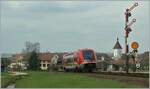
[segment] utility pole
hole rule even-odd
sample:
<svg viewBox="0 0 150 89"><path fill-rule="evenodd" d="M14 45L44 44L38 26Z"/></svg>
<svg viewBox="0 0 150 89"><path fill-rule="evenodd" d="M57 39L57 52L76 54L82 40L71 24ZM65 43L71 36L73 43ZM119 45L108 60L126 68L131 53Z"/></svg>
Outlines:
<svg viewBox="0 0 150 89"><path fill-rule="evenodd" d="M132 31L130 27L135 21L136 23L136 19L132 19L132 20L129 24L129 17L131 17L131 12L134 8L138 6L138 3L135 3L134 5L129 8L126 9L125 14L125 48L126 62L126 73L130 72L129 71L129 48L127 40L128 40L129 32L131 32Z"/></svg>

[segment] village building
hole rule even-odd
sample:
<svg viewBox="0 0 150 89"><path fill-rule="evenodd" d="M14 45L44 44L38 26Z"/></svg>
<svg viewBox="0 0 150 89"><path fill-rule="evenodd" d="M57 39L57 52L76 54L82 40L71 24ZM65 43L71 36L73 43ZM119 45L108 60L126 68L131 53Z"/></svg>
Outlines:
<svg viewBox="0 0 150 89"><path fill-rule="evenodd" d="M103 53L96 53L97 59L97 67L98 71L108 71L108 68L111 63L110 63L112 60L111 56L107 55L109 54Z"/></svg>
<svg viewBox="0 0 150 89"><path fill-rule="evenodd" d="M40 69L43 70L47 70L51 67L54 66L63 64L62 63L62 59L61 55L63 54L55 53L45 52L47 53L40 53L39 52L38 57L40 61ZM15 71L16 70L26 70L28 66L28 62L25 58L25 54L20 54L22 53L18 54L13 54L11 58L11 62L9 66L8 66L10 69ZM5 59L7 58L2 56L4 60ZM3 66L0 67L3 68ZM31 58L30 60L32 60Z"/></svg>
<svg viewBox="0 0 150 89"><path fill-rule="evenodd" d="M41 53L39 54L40 64L40 69L43 70L48 70L48 68L49 68L52 57L51 53L47 52L48 53Z"/></svg>
<svg viewBox="0 0 150 89"><path fill-rule="evenodd" d="M40 64L40 69L43 70L49 70L54 68L63 63L60 61L62 61L61 57L62 59L61 55L60 55L57 53L52 53L46 52L48 53L41 53L39 54Z"/></svg>
<svg viewBox="0 0 150 89"><path fill-rule="evenodd" d="M102 71L113 72L125 72L126 64L126 56L123 52L122 54L122 47L120 43L118 37L116 41L116 42L113 48L113 53L96 53L97 59L97 67L98 71ZM136 71L140 70L142 64L140 64L144 62L143 60L144 56L142 56L139 54L137 52L134 59L133 56L131 52L130 53L128 56L129 56L129 70L130 72L134 72L134 69L136 69Z"/></svg>
<svg viewBox="0 0 150 89"><path fill-rule="evenodd" d="M119 39L117 37L117 41L113 49L114 49L114 54L113 59L116 60L120 59L122 55L122 48L119 42Z"/></svg>
<svg viewBox="0 0 150 89"><path fill-rule="evenodd" d="M121 71L122 67L121 65L121 67L116 64L115 62L120 61L122 57L122 48L119 42L119 39L117 37L117 41L114 46L113 49L114 53L113 51L113 57L112 58L113 60L109 66L108 71L114 71L112 70L116 71L120 69Z"/></svg>
<svg viewBox="0 0 150 89"><path fill-rule="evenodd" d="M27 69L27 63L23 60L24 58L24 54L14 54L11 61L11 64L9 65L10 69L15 70L23 70Z"/></svg>
<svg viewBox="0 0 150 89"><path fill-rule="evenodd" d="M108 69L108 71L121 71L119 72L124 71L125 71L126 62L126 58L125 54L122 53L122 48L119 42L119 40L117 37L117 41L114 47L113 46L114 52L112 59L113 59L110 63ZM137 54L134 61L134 59L133 59L131 55L129 57L129 66L132 66L136 65L137 69L140 65L140 61L141 61L139 57L138 56ZM129 70L133 69L130 67Z"/></svg>

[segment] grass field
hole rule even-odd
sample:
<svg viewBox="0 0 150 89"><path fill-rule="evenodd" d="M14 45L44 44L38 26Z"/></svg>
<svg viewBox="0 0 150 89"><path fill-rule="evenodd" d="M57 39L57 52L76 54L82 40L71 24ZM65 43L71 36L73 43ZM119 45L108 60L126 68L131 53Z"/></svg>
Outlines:
<svg viewBox="0 0 150 89"><path fill-rule="evenodd" d="M12 81L13 83L13 76L9 75L9 73L7 72L2 72L1 75L1 86L2 88L7 87Z"/></svg>
<svg viewBox="0 0 150 89"><path fill-rule="evenodd" d="M137 85L133 85L120 82L113 80L100 79L92 77L87 76L86 74L72 73L55 72L29 72L29 76L27 76L23 78L20 80L16 81L16 87L19 88L122 88L126 87L127 88L134 87L138 87Z"/></svg>

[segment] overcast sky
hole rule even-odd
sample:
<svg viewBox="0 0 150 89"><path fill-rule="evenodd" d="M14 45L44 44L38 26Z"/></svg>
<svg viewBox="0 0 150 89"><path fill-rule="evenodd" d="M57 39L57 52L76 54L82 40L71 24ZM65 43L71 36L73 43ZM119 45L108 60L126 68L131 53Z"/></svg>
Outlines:
<svg viewBox="0 0 150 89"><path fill-rule="evenodd" d="M40 42L41 51L45 52L48 51L53 52L74 51L81 48L91 48L99 52L113 52L113 47L115 43L118 35L120 43L123 48L124 53L124 23L125 25L124 19L124 15L125 9L133 5L135 2L123 1L1 1L0 13L1 19L0 17L1 22L0 39L1 44L0 49L1 53L12 53L21 52L24 47L25 49L25 42L27 41L36 42ZM129 19L135 18L137 19L136 23L131 27L132 31L129 35L129 43L131 44L132 41L137 41L139 44L139 52L143 52L148 50L149 48L149 1L139 1L139 6L135 8L132 12L132 17Z"/></svg>

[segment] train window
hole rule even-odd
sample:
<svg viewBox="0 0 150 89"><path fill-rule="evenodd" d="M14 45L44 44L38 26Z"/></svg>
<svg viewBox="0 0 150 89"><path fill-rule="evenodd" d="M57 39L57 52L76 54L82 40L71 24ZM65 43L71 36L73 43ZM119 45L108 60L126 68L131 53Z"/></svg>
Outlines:
<svg viewBox="0 0 150 89"><path fill-rule="evenodd" d="M86 51L83 51L83 55L86 60L92 60L93 58L93 54L94 56L93 51L88 51L90 50Z"/></svg>

